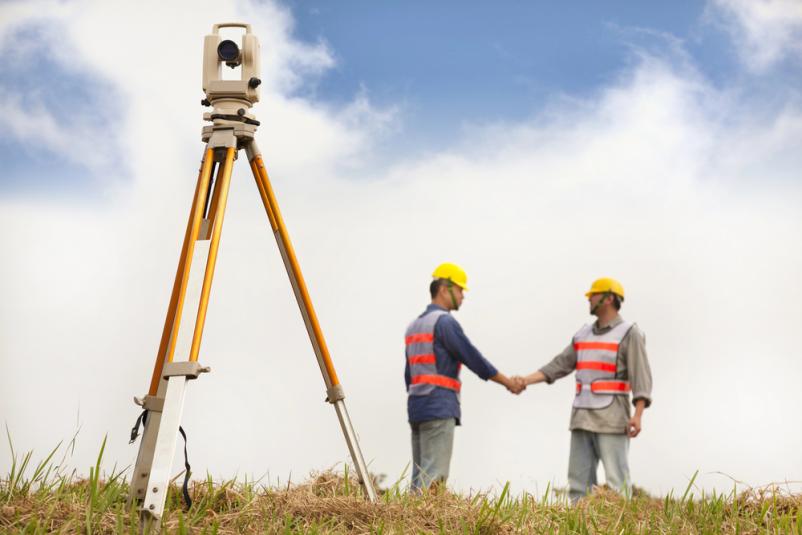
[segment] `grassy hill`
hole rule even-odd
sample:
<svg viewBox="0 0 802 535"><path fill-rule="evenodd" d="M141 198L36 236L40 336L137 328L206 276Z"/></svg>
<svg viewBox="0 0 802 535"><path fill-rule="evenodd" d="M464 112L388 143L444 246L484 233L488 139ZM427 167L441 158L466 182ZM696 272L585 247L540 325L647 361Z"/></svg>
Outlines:
<svg viewBox="0 0 802 535"><path fill-rule="evenodd" d="M543 498L530 495L511 496L506 486L498 496L483 494L464 495L443 491L417 496L410 495L398 484L382 491L377 504L366 503L357 482L346 472L338 474L327 472L313 476L307 483L281 488L269 488L249 481L193 481L190 490L194 505L185 512L179 488L173 486L168 495L162 532L177 533L297 533L340 534L365 533L538 533L571 534L613 533L617 534L666 533L686 534L751 533L802 534L802 496L784 494L776 486L721 495L694 496L692 481L683 495L655 498L639 492L629 501L602 487L574 507L568 506L558 492L547 491ZM62 464L53 462L55 451L35 466L31 465L31 454L13 458L11 471L0 482L0 533L138 533L138 513L126 505L128 486L123 473L115 472L99 477L102 451L88 479L77 478L75 472L63 473Z"/></svg>

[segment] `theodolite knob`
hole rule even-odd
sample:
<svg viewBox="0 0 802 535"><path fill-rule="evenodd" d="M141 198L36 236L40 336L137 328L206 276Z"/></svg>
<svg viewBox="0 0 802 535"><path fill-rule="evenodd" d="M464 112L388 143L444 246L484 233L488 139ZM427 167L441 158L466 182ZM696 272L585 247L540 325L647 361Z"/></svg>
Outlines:
<svg viewBox="0 0 802 535"><path fill-rule="evenodd" d="M259 78L253 77L249 80L248 84L250 88L254 89L258 87L262 82Z"/></svg>

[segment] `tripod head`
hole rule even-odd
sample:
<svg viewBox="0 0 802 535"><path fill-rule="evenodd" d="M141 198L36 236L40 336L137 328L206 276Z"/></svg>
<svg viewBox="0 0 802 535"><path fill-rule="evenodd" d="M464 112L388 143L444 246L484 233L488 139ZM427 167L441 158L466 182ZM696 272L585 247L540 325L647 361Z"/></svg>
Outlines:
<svg viewBox="0 0 802 535"><path fill-rule="evenodd" d="M204 120L213 122L214 126L232 126L237 123L251 126L253 130L259 123L248 111L260 98L260 49L257 37L251 33L251 25L242 23L221 23L213 25L212 33L206 36L204 42L203 73L203 89L205 97L200 104L213 107L213 112L204 114ZM228 39L222 40L218 30L222 28L244 28L240 44ZM240 80L224 80L222 76L223 64L233 69L240 68ZM207 130L214 127L204 127L204 141L207 141Z"/></svg>

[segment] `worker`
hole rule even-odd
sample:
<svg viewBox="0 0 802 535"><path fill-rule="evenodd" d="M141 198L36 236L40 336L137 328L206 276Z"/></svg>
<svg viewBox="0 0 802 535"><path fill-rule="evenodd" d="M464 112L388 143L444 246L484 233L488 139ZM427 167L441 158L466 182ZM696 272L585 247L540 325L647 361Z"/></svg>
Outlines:
<svg viewBox="0 0 802 535"><path fill-rule="evenodd" d="M406 351L405 379L408 395L407 409L412 439L412 470L411 491L418 492L435 484L444 485L449 473L455 427L461 423L460 397L461 382L459 376L463 364L485 381L489 379L506 387L511 393L519 394L524 388L522 379L513 380L498 371L467 338L458 322L450 312L460 308L467 290L467 275L463 269L453 263L443 263L434 270L430 286L431 304L407 327L405 339Z"/></svg>
<svg viewBox="0 0 802 535"><path fill-rule="evenodd" d="M590 314L597 318L593 324L583 326L564 350L539 370L523 378L525 386L543 382L550 384L576 370L576 390L570 422L571 440L568 474L570 500L574 503L591 491L597 482L596 475L600 459L604 467L607 485L628 497L632 494L628 460L629 440L640 435L643 410L651 405L652 376L646 352L644 334L635 324L625 321L619 313L624 299L624 288L618 281L611 278L602 278L595 281L586 295L589 301ZM630 395L635 408L634 416L630 409Z"/></svg>

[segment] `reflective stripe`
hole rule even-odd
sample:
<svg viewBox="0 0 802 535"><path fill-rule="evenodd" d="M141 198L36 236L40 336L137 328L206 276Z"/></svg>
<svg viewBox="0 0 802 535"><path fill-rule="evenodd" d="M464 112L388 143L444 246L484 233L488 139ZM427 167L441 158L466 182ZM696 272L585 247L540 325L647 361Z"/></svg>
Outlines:
<svg viewBox="0 0 802 535"><path fill-rule="evenodd" d="M417 333L419 334L414 334L406 337L405 339L406 345L410 345L416 343L434 342L434 334L426 333Z"/></svg>
<svg viewBox="0 0 802 535"><path fill-rule="evenodd" d="M576 367L577 370L587 369L592 370L596 370L612 372L614 373L616 370L616 364L600 361L578 361Z"/></svg>
<svg viewBox="0 0 802 535"><path fill-rule="evenodd" d="M597 394L602 393L626 393L630 392L630 385L628 381L596 381L595 383L589 384L576 383L576 391L578 395L583 389L585 389Z"/></svg>
<svg viewBox="0 0 802 535"><path fill-rule="evenodd" d="M630 384L626 381L597 381L591 384L591 391L594 393L626 393L630 392Z"/></svg>
<svg viewBox="0 0 802 535"><path fill-rule="evenodd" d="M417 375L411 377L411 382L413 385L422 384L428 384L450 389L459 392L461 388L461 383L457 380L441 375Z"/></svg>
<svg viewBox="0 0 802 535"><path fill-rule="evenodd" d="M433 353L431 354L425 354L410 356L409 359L409 365L420 364L436 364L436 357Z"/></svg>
<svg viewBox="0 0 802 535"><path fill-rule="evenodd" d="M585 350L603 350L617 352L620 344L612 342L601 342L588 341L584 342L574 342L574 348L576 351Z"/></svg>

